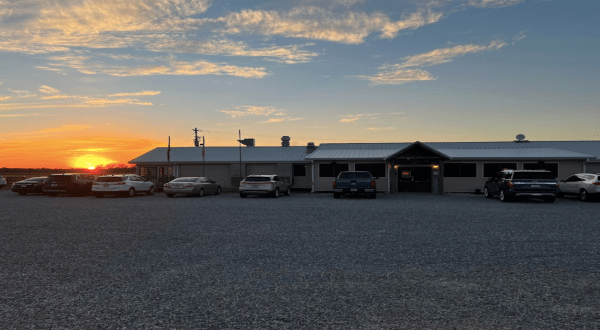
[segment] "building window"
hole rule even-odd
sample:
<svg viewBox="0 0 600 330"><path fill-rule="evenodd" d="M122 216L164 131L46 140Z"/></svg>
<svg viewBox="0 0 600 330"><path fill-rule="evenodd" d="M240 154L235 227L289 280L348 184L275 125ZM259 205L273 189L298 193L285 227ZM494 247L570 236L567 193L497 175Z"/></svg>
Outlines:
<svg viewBox="0 0 600 330"><path fill-rule="evenodd" d="M477 177L476 163L444 163L444 177Z"/></svg>
<svg viewBox="0 0 600 330"><path fill-rule="evenodd" d="M485 163L483 164L484 168L484 177L488 178L494 176L499 172L503 170L508 169L516 170L517 168L517 163Z"/></svg>
<svg viewBox="0 0 600 330"><path fill-rule="evenodd" d="M319 164L319 177L336 177L340 174L339 173L344 171L348 171L349 167L347 163L345 164Z"/></svg>
<svg viewBox="0 0 600 330"><path fill-rule="evenodd" d="M539 162L535 163L524 163L523 165L523 169L526 170L547 170L553 173L556 179L557 177L558 179L558 163L552 163Z"/></svg>
<svg viewBox="0 0 600 330"><path fill-rule="evenodd" d="M366 171L370 172L372 176L377 177L386 177L386 164L384 163L356 163L355 166L355 170L358 171Z"/></svg>
<svg viewBox="0 0 600 330"><path fill-rule="evenodd" d="M293 176L302 177L306 176L306 165L302 164L294 164L293 167Z"/></svg>
<svg viewBox="0 0 600 330"><path fill-rule="evenodd" d="M139 170L139 175L143 177L156 177L156 167L140 167Z"/></svg>

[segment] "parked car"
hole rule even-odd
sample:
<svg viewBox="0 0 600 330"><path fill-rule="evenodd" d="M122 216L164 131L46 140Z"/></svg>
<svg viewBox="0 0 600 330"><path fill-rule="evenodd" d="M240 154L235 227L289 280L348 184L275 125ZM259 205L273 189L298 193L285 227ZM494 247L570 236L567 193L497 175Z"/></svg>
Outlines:
<svg viewBox="0 0 600 330"><path fill-rule="evenodd" d="M7 184L7 183L6 179L2 176L0 176L0 189L4 188Z"/></svg>
<svg viewBox="0 0 600 330"><path fill-rule="evenodd" d="M342 195L348 194L359 195L364 195L375 200L377 191L375 178L367 171L344 171L339 174L337 178L333 182L333 197L338 198Z"/></svg>
<svg viewBox="0 0 600 330"><path fill-rule="evenodd" d="M221 186L217 182L205 177L181 177L164 184L163 189L167 197L172 197L177 194L193 195L201 197L207 194L221 194Z"/></svg>
<svg viewBox="0 0 600 330"><path fill-rule="evenodd" d="M497 173L496 176L492 177L485 183L484 190L484 195L487 199L498 195L501 202L508 202L517 197L529 198L534 197L542 198L546 202L553 203L560 192L559 185L552 172L543 170L504 170Z"/></svg>
<svg viewBox="0 0 600 330"><path fill-rule="evenodd" d="M564 180L560 180L561 195L574 195L579 196L580 201L589 201L591 198L600 196L600 174L583 173L579 173L571 176Z"/></svg>
<svg viewBox="0 0 600 330"><path fill-rule="evenodd" d="M43 186L43 192L52 197L56 196L59 194L63 193L75 195L87 195L91 192L91 188L96 178L94 175L78 173L67 173L63 174L53 174L48 177Z"/></svg>
<svg viewBox="0 0 600 330"><path fill-rule="evenodd" d="M153 195L155 191L155 186L153 182L137 175L108 175L106 176L101 176L96 179L92 186L92 191L95 197L100 198L104 197L105 195L116 194L124 195L128 197L133 197L137 193L143 192L148 195Z"/></svg>
<svg viewBox="0 0 600 330"><path fill-rule="evenodd" d="M44 192L43 191L44 184L48 177L33 177L27 179L16 182L12 184L11 189L12 191L17 193L20 195L26 195L30 193L36 193L40 194Z"/></svg>
<svg viewBox="0 0 600 330"><path fill-rule="evenodd" d="M281 194L290 195L291 191L290 184L285 180L276 175L248 175L240 184L239 191L240 197L244 198L251 194L266 194L276 199Z"/></svg>

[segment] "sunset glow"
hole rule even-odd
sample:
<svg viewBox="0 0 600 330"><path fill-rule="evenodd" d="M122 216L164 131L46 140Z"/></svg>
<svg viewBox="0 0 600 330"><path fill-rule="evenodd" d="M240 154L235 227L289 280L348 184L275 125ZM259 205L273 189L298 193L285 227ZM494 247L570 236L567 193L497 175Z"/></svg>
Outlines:
<svg viewBox="0 0 600 330"><path fill-rule="evenodd" d="M281 136L291 136L291 146L326 143L482 141L509 141L522 132L530 140L600 140L596 124L600 107L597 52L600 40L589 36L600 35L599 7L562 1L504 0L396 1L317 0L305 1L245 1L175 0L85 1L1 0L0 81L0 167L94 167L125 163L156 147L165 147L169 136L173 147L193 146L193 129L197 127L207 139L207 146L237 146L238 129L245 138L255 138L257 146L279 146ZM510 127L497 118L501 115L512 118Z"/></svg>

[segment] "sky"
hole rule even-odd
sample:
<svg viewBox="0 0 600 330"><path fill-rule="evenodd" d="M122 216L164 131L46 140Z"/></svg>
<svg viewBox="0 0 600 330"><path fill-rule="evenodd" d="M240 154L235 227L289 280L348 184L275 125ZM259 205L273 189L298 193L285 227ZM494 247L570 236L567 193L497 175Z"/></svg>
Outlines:
<svg viewBox="0 0 600 330"><path fill-rule="evenodd" d="M426 1L308 0L286 1L151 0L0 0L0 167L64 168L122 164L156 147L166 147L170 136L172 147L193 146L193 129L198 127L208 146L236 146L240 129L242 138L255 138L257 146L278 146L282 136L290 136L292 146L327 143L483 141L513 141L518 133L530 140L600 140L600 8L597 0L438 0Z"/></svg>

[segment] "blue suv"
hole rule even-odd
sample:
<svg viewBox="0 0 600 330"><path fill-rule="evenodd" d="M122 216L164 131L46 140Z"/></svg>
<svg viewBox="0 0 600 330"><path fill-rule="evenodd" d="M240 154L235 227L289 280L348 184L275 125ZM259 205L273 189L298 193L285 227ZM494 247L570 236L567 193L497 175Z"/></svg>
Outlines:
<svg viewBox="0 0 600 330"><path fill-rule="evenodd" d="M552 172L544 170L504 170L499 172L493 177L489 178L484 187L484 195L487 199L498 195L501 202L508 202L515 198L520 197L528 198L535 197L543 199L546 202L552 203L560 193L559 185Z"/></svg>

